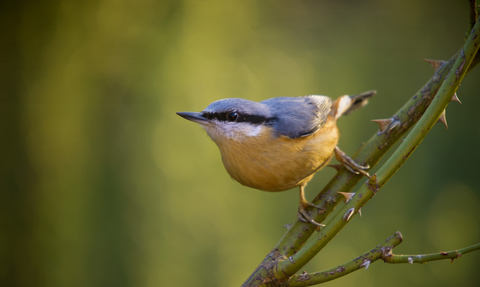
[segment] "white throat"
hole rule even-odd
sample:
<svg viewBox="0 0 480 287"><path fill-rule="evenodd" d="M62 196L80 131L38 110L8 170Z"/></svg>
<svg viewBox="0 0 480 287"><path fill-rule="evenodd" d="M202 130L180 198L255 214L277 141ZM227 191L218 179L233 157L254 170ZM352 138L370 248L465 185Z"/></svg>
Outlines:
<svg viewBox="0 0 480 287"><path fill-rule="evenodd" d="M254 137L258 137L266 130L265 126L260 124L256 125L244 122L226 122L212 121L212 122L203 126L207 133L215 142L220 141L226 139L238 141L240 142L249 138Z"/></svg>

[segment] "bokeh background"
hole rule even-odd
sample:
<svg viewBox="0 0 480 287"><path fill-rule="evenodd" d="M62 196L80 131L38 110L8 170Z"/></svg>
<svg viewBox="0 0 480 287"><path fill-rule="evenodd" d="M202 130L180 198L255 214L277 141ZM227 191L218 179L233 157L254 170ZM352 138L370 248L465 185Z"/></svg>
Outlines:
<svg viewBox="0 0 480 287"><path fill-rule="evenodd" d="M240 286L285 232L283 225L294 221L298 202L297 190L271 194L244 187L230 179L223 167L218 149L201 128L177 116L175 111L200 111L212 101L228 97L240 97L258 101L272 97L323 94L335 97L375 89L379 92L366 108L340 120L341 137L339 146L350 155L379 128L369 120L390 117L431 77L433 70L422 58L448 59L462 46L469 21L468 1L372 1L196 1L188 0L7 1L0 3L0 148L0 286ZM363 217L356 217L304 270L311 272L333 267L371 249L398 230L402 232L405 240L394 252L412 255L456 249L480 242L480 130L478 123L480 100L480 66L466 76L458 92L463 104L452 103L447 110L448 130L439 123L398 173L363 210ZM392 265L379 263L327 284L325 286L473 286L480 281L480 252L463 255L460 260L431 262L425 265ZM311 199L334 174L333 168L320 171L307 188L307 198Z"/></svg>

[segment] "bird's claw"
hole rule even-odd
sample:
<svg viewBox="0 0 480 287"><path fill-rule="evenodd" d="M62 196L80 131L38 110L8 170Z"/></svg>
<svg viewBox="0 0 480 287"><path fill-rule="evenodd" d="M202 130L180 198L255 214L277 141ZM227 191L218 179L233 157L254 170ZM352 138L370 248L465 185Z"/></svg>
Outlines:
<svg viewBox="0 0 480 287"><path fill-rule="evenodd" d="M365 176L370 177L369 173L365 171L371 167L368 164L364 166L358 164L352 159L348 156L336 146L334 150L335 154L335 157L346 169L355 174L361 174Z"/></svg>
<svg viewBox="0 0 480 287"><path fill-rule="evenodd" d="M322 208L307 201L305 201L299 203L299 207L298 211L297 216L301 221L307 223L311 223L319 227L323 227L326 225L322 224L321 224L312 219L308 214L306 210L306 207L310 206L314 207L318 209L322 209Z"/></svg>

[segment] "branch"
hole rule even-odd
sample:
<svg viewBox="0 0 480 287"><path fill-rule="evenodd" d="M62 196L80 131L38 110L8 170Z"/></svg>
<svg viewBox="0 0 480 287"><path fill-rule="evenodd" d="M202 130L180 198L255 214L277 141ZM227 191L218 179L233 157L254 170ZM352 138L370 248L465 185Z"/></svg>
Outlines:
<svg viewBox="0 0 480 287"><path fill-rule="evenodd" d="M277 278L287 278L292 275L317 254L348 222L358 211L362 207L368 202L405 162L425 137L428 132L433 126L441 115L455 93L465 74L480 45L480 37L477 37L480 30L480 21L477 21L469 37L448 76L442 84L436 96L425 113L400 146L384 165L361 187L353 199L344 205L338 214L326 223L326 227L313 236L312 240L308 242L296 253L287 260L280 260L274 269ZM348 214L348 219L344 216ZM398 125L402 126L402 122Z"/></svg>
<svg viewBox="0 0 480 287"><path fill-rule="evenodd" d="M365 253L352 260L333 268L319 272L313 273L304 273L291 276L287 282L283 282L281 286L288 287L299 287L310 286L326 282L341 277L365 267L365 271L373 263L381 258L386 263L425 263L431 261L449 259L453 260L458 258L467 253L480 249L480 244L473 245L468 247L452 251L429 254L413 255L398 255L392 254L393 248L399 245L403 240L402 236L400 232L397 232L384 242L380 244L368 252Z"/></svg>
<svg viewBox="0 0 480 287"><path fill-rule="evenodd" d="M358 150L352 158L361 163L367 162L373 168L385 153L414 125L424 112L434 97L444 79L452 67L459 53L458 51L449 61L444 63L434 74L430 80L398 111L390 118L395 120L399 120L404 123L397 129L387 132L374 134L367 143ZM242 286L258 286L263 283L276 279L272 272L266 272L267 266L274 264L276 260L281 260L296 253L313 233L315 229L309 225L300 221L296 221L291 226L272 251L256 269ZM359 182L362 177L354 175L341 167L334 177L323 189L312 202L324 208L323 215L320 211L316 216L309 215L317 222L323 222L329 213L332 212L341 200L341 196L331 191L336 191L349 192Z"/></svg>
<svg viewBox="0 0 480 287"><path fill-rule="evenodd" d="M435 72L433 76L402 108L389 118L391 121L390 127L395 127L394 129L390 129L383 132L379 131L372 136L355 154L352 158L362 165L368 164L373 168L383 156L418 120L423 114L435 95L444 79L452 67L459 53L457 53L452 59L445 63ZM323 211L318 211L314 209L308 209L310 215L316 222L323 222L327 217L343 199L343 196L337 192L349 193L363 177L351 173L341 166L334 177L315 198L312 202L317 205L323 207ZM311 235L316 230L307 224L297 220L289 229L280 241L275 248L280 251L282 255L289 256L298 251ZM318 212L315 216L311 212Z"/></svg>
<svg viewBox="0 0 480 287"><path fill-rule="evenodd" d="M441 113L450 100L447 95L452 96L466 72L468 66L476 52L475 45L478 49L477 37L478 27L478 21L466 44L467 49L463 49L440 67L424 87L391 118L390 128L384 131L380 131L369 140L354 156L361 165L367 163L374 166L392 145L408 131L418 120L422 115L443 83L442 90L444 90L441 102L443 109L434 108ZM277 245L242 286L258 286L269 282L287 278L297 271L323 248L344 226L348 221L338 218L333 218L322 231L315 235L315 239L308 244L304 244L314 231L309 225L298 221L293 224ZM418 143L414 143L413 148L402 145L402 151L408 150L408 154L399 158L398 149L395 158L400 160L398 165L391 159L388 164L381 169L381 173L373 176L369 182L359 190L353 200L343 207L341 214L346 214L353 210L350 216L355 215L360 209L383 185L404 162L420 142L431 127L430 125L426 130L420 130L423 135ZM323 207L314 218L318 222L323 222L328 214L336 207L343 197L335 191L349 192L361 178L346 171L342 168L337 174L315 199L314 203ZM449 74L451 74L446 85L443 80ZM447 89L450 83L455 84L451 89ZM455 68L451 69L456 60ZM433 125L439 116L433 120ZM424 119L433 115L429 114ZM452 69L455 73L449 73ZM392 165L397 167L392 169Z"/></svg>
<svg viewBox="0 0 480 287"><path fill-rule="evenodd" d="M431 79L398 111L387 119L391 121L386 131L380 130L369 139L355 154L352 158L362 165L368 164L373 168L388 150L414 125L423 114L430 103L433 99L447 75L451 69L460 52L458 52L448 61L444 62L435 72ZM353 188L362 178L362 176L354 175L341 166L334 177L315 198L312 202L317 205L323 207L323 211L319 211L315 209L308 209L310 215L316 222L323 222L330 213L334 210L338 203L342 201L343 196L336 191L346 193L350 192ZM310 225L297 220L289 229L280 241L275 248L280 251L282 255L289 256L298 251L311 235L315 229L308 226ZM312 216L312 212L317 212L318 214Z"/></svg>
<svg viewBox="0 0 480 287"><path fill-rule="evenodd" d="M477 21L469 37L448 76L442 84L439 91L427 110L424 115L413 129L405 140L396 151L378 172L368 181L367 185L372 192L375 193L371 186L383 186L404 163L423 140L427 134L440 117L456 92L459 86L479 48L480 40L478 36L480 28L480 21Z"/></svg>
<svg viewBox="0 0 480 287"><path fill-rule="evenodd" d="M289 278L288 282L285 286L293 287L310 286L326 282L351 273L365 267L365 271L369 266L369 265L377 260L382 258L391 253L391 250L402 242L402 236L400 232L397 232L384 242L380 244L371 250L363 254L352 260L338 266L334 268L323 271L310 274L306 273L294 275Z"/></svg>
<svg viewBox="0 0 480 287"><path fill-rule="evenodd" d="M464 254L477 250L480 250L480 243L468 247L456 250L445 252L441 251L440 253L436 253L419 255L397 255L391 254L383 258L386 263L411 263L409 264L418 263L425 263L431 261L446 259L451 259L452 261L460 257Z"/></svg>

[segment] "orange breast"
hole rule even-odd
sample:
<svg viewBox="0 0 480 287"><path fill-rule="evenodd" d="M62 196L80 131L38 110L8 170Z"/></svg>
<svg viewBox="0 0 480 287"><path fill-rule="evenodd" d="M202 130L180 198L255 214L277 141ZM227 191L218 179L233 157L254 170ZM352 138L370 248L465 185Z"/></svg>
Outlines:
<svg viewBox="0 0 480 287"><path fill-rule="evenodd" d="M240 141L229 140L217 144L221 152L223 163L230 176L243 185L266 191L281 191L305 184L312 178L313 174L329 162L333 155L333 151L338 141L339 133L333 118L329 116L327 123L317 132L307 137L292 139L286 137L272 138L270 128L255 137L250 137Z"/></svg>

